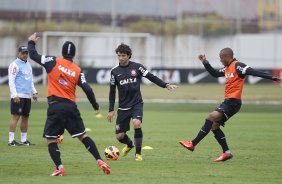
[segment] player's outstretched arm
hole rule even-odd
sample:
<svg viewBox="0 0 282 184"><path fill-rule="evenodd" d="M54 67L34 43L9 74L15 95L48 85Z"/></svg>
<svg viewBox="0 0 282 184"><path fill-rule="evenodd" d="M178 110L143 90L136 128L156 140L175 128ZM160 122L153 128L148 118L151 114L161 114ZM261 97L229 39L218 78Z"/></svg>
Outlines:
<svg viewBox="0 0 282 184"><path fill-rule="evenodd" d="M39 38L36 33L34 33L28 37L28 49L30 58L36 62L37 63L43 66L42 61L41 63L42 57L40 54L39 55L36 49L36 46L35 46Z"/></svg>
<svg viewBox="0 0 282 184"><path fill-rule="evenodd" d="M237 66L236 70L239 75L250 75L259 77L275 81L279 83L281 83L281 78L274 76L271 75L271 74L258 70L252 68L243 63L237 63L236 68Z"/></svg>
<svg viewBox="0 0 282 184"><path fill-rule="evenodd" d="M211 66L207 60L205 55L204 54L200 54L198 57L198 58L202 64L203 64L205 68L210 74L211 75L214 77L223 77L224 75L224 69L215 69Z"/></svg>

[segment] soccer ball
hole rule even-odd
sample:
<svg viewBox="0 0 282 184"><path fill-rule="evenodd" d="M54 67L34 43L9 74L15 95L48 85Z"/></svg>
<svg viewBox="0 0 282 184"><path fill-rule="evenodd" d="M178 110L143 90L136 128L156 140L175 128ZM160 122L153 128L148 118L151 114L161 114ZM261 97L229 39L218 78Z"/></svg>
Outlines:
<svg viewBox="0 0 282 184"><path fill-rule="evenodd" d="M104 152L106 160L117 160L119 157L119 151L117 147L113 146L110 146L106 148Z"/></svg>

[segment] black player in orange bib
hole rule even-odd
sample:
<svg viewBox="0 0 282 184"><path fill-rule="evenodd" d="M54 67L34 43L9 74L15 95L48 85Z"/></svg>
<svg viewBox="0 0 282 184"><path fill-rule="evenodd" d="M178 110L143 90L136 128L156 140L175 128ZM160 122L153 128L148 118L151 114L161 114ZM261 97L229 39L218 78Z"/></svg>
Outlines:
<svg viewBox="0 0 282 184"><path fill-rule="evenodd" d="M225 122L240 110L241 106L241 97L245 79L246 75L256 76L275 81L282 83L280 78L271 76L271 75L261 71L253 69L245 64L238 61L233 57L233 53L232 49L228 48L223 48L219 54L221 63L224 65L224 68L218 70L213 68L206 59L205 55L199 55L199 59L203 64L206 69L212 76L217 77L221 77L225 76L226 80L224 101L219 105L220 106L208 115L203 126L200 130L197 136L191 141L180 141L179 143L188 150L193 151L198 143L212 130L215 138L222 148L223 152L214 162L219 162L228 160L232 158L233 156L227 144L226 138L224 133L220 128L220 126L224 126Z"/></svg>
<svg viewBox="0 0 282 184"><path fill-rule="evenodd" d="M76 104L76 97L75 92L77 86L81 87L96 112L99 113L99 107L92 89L86 81L85 76L80 67L73 63L73 58L75 57L76 49L75 45L69 41L65 42L62 47L62 58L59 58L52 56L39 55L36 50L35 45L39 38L35 33L29 37L28 50L30 54L30 58L45 68L48 76L47 96L48 104L47 119L45 124L43 136L47 139L48 150L51 157L56 166L56 170L50 176L62 176L65 174L65 170L61 160L60 151L57 142L58 136L63 134L65 129L68 131L73 138L77 138L84 144L86 148L93 156L96 160L98 165L103 171L106 174L110 174L110 168L101 158L95 143L86 133L85 127L79 111Z"/></svg>

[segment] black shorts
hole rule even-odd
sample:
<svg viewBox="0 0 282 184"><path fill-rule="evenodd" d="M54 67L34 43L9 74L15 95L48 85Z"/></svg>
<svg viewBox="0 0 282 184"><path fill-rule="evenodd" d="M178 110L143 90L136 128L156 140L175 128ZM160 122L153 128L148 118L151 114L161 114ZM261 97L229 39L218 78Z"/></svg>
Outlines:
<svg viewBox="0 0 282 184"><path fill-rule="evenodd" d="M85 127L79 111L76 104L72 102L58 102L49 105L47 113L47 119L45 125L43 136L44 137L48 139L49 138L56 138L64 133L64 129L66 129L73 138L80 136L84 134L85 134Z"/></svg>
<svg viewBox="0 0 282 184"><path fill-rule="evenodd" d="M131 109L127 110L121 110L119 109L117 113L117 117L115 130L116 134L130 130L130 120L133 119L139 119L142 123L143 111L143 103L141 103L134 105Z"/></svg>
<svg viewBox="0 0 282 184"><path fill-rule="evenodd" d="M27 98L20 98L20 103L15 103L13 99L11 99L10 107L10 111L12 115L16 115L29 116L29 115L31 108L31 99Z"/></svg>
<svg viewBox="0 0 282 184"><path fill-rule="evenodd" d="M241 106L241 100L237 99L229 98L231 99L226 99L221 103L219 107L215 109L216 111L221 112L225 115L216 123L218 123L223 126L224 126L225 122L240 110Z"/></svg>

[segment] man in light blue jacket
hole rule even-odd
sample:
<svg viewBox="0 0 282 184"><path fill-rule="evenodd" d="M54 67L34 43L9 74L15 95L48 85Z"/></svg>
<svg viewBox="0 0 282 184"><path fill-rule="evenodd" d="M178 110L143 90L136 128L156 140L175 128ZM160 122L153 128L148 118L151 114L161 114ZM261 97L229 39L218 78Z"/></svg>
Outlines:
<svg viewBox="0 0 282 184"><path fill-rule="evenodd" d="M18 58L9 65L8 73L9 75L9 84L11 100L11 111L12 117L9 126L9 137L8 146L17 146L21 145L28 146L32 145L27 139L28 122L31 105L31 97L35 101L37 101L37 92L34 86L32 68L30 64L27 60L28 56L28 51L26 46L20 46L18 50ZM15 139L15 132L17 123L21 116L21 123L20 127L21 131L21 141L18 143Z"/></svg>

